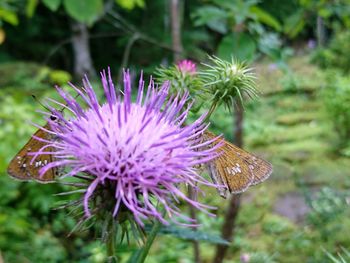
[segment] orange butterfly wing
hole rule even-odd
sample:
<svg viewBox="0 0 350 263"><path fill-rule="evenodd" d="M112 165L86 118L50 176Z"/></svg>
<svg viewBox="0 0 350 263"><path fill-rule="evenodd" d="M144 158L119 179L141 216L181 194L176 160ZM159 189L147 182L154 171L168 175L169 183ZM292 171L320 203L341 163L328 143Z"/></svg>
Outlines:
<svg viewBox="0 0 350 263"><path fill-rule="evenodd" d="M264 160L251 154L236 146L222 139L218 139L215 144L223 141L223 146L216 150L221 153L221 155L209 163L208 166L209 173L215 183L223 184L226 185L230 193L240 193L245 191L249 186L257 184L267 179L272 172L272 165ZM208 131L203 134L204 140L214 139L216 136ZM219 193L225 197L225 193L219 189Z"/></svg>
<svg viewBox="0 0 350 263"><path fill-rule="evenodd" d="M8 167L7 171L10 176L16 179L26 181L34 180L43 183L47 183L54 182L55 178L58 174L58 169L54 168L49 169L46 173L41 176L40 177L39 172L40 168L53 161L52 156L53 155L45 154L37 156L35 160L31 163L33 155L28 155L29 152L36 152L40 150L47 143L39 141L32 137L25 145L17 154L11 161ZM46 132L40 129L34 133L34 136L44 139L49 140L51 136ZM50 129L48 123L42 128ZM49 147L44 150L47 151L52 151L52 147Z"/></svg>
<svg viewBox="0 0 350 263"><path fill-rule="evenodd" d="M254 174L254 178L252 184L252 185L256 185L264 181L272 174L273 170L272 165L268 162L252 154L247 152L240 148L232 144L231 143L231 147L240 154L241 158L246 161Z"/></svg>

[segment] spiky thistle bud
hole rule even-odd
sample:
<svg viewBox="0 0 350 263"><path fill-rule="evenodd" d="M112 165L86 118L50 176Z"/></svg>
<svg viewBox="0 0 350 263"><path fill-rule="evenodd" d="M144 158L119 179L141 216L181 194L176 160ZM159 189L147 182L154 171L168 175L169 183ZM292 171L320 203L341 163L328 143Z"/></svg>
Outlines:
<svg viewBox="0 0 350 263"><path fill-rule="evenodd" d="M256 79L255 75L252 71L252 69L246 66L245 63L239 62L233 59L231 62L226 61L214 56L208 56L213 65L203 64L206 67L198 73L202 81L207 93L211 94L212 98L213 104L218 105L223 103L230 109L237 100L242 102L244 94L252 98L257 98L257 93L255 79Z"/></svg>
<svg viewBox="0 0 350 263"><path fill-rule="evenodd" d="M171 86L170 91L171 94L184 94L185 92L189 92L191 97L194 98L204 93L202 89L203 86L199 77L198 77L196 64L190 60L183 60L175 65L171 66L167 68L163 67L158 68L155 73L157 82L162 83L169 80Z"/></svg>

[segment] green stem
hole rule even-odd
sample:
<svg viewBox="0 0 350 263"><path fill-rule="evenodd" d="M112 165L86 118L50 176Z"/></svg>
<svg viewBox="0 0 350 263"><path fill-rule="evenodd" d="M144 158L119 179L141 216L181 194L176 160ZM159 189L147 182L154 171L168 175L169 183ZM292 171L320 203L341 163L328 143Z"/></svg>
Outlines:
<svg viewBox="0 0 350 263"><path fill-rule="evenodd" d="M211 106L205 119L204 122L209 121L210 118L212 114L215 110L217 107L217 102L214 102Z"/></svg>
<svg viewBox="0 0 350 263"><path fill-rule="evenodd" d="M135 262L136 263L142 263L144 262L155 239L161 227L161 223L159 220L155 220L155 221L149 234L148 234L146 242L143 248L141 249L139 254Z"/></svg>
<svg viewBox="0 0 350 263"><path fill-rule="evenodd" d="M107 251L108 263L112 263L117 262L116 251L116 234L114 220L112 219L110 223L111 223L111 226L110 231L108 234L106 245Z"/></svg>

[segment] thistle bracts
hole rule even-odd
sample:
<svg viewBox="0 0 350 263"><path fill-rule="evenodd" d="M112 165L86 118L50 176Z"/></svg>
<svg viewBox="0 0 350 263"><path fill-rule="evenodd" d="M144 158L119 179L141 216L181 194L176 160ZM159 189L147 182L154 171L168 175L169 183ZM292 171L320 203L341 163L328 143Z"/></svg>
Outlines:
<svg viewBox="0 0 350 263"><path fill-rule="evenodd" d="M233 59L231 62L226 61L214 56L208 56L212 64L203 63L204 68L198 72L198 74L204 87L205 92L211 96L212 104L217 106L222 103L230 109L237 101L241 103L243 102L243 97L246 95L251 98L257 98L257 92L255 80L256 78L251 68L247 67L245 63L239 62Z"/></svg>
<svg viewBox="0 0 350 263"><path fill-rule="evenodd" d="M201 80L198 75L197 68L196 64L190 60L183 60L178 63L169 67L158 67L155 73L157 83L162 83L165 81L170 81L170 89L169 94L183 94L188 91L191 98L196 98L197 105L199 102L198 98L204 99L203 95L206 93L203 90L203 84Z"/></svg>

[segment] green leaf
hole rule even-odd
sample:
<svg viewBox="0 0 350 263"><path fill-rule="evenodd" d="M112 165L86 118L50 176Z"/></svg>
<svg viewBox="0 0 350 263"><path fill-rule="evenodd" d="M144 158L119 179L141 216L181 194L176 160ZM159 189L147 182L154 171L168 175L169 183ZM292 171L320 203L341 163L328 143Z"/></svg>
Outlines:
<svg viewBox="0 0 350 263"><path fill-rule="evenodd" d="M145 4L144 1L145 0L115 0L118 5L125 9L130 10L135 9L133 8L139 7L143 8Z"/></svg>
<svg viewBox="0 0 350 263"><path fill-rule="evenodd" d="M195 26L200 26L205 25L217 32L224 34L227 32L227 13L221 9L213 6L204 6L204 7L197 9L197 11L193 14L194 22Z"/></svg>
<svg viewBox="0 0 350 263"><path fill-rule="evenodd" d="M38 4L38 0L28 0L27 2L26 9L26 13L27 17L31 17L33 16L35 11Z"/></svg>
<svg viewBox="0 0 350 263"><path fill-rule="evenodd" d="M323 8L322 8L318 11L318 15L322 17L327 19L327 18L331 17L333 13L332 10L328 9L330 8L325 7Z"/></svg>
<svg viewBox="0 0 350 263"><path fill-rule="evenodd" d="M91 25L103 11L103 1L101 0L64 0L63 4L64 4L65 9L70 16L80 22L85 23Z"/></svg>
<svg viewBox="0 0 350 263"><path fill-rule="evenodd" d="M56 12L59 7L61 3L61 0L42 0L43 4L52 11L54 12L55 10Z"/></svg>
<svg viewBox="0 0 350 263"><path fill-rule="evenodd" d="M135 263L138 258L139 258L142 251L142 249L139 249L135 250L129 258L127 262L128 263Z"/></svg>
<svg viewBox="0 0 350 263"><path fill-rule="evenodd" d="M158 234L171 235L178 238L188 240L193 240L206 242L214 244L219 244L228 245L231 243L221 238L219 234L210 233L202 231L196 231L188 228L180 227L173 225L165 226L163 225L160 230ZM146 231L148 231L152 228L150 226L146 226Z"/></svg>
<svg viewBox="0 0 350 263"><path fill-rule="evenodd" d="M257 18L260 22L265 24L273 28L277 31L281 31L282 27L279 21L276 19L271 15L262 9L256 6L252 6L250 9L250 13L251 11Z"/></svg>
<svg viewBox="0 0 350 263"><path fill-rule="evenodd" d="M282 51L281 47L282 45L281 41L279 38L278 34L274 33L265 33L260 37L258 41L259 45L259 50L264 53L275 59L277 59L276 55L279 56Z"/></svg>
<svg viewBox="0 0 350 263"><path fill-rule="evenodd" d="M337 255L338 256L335 256L330 253L323 248L322 249L326 254L327 256L332 262L337 263L346 263L350 262L350 251L345 249L346 248L341 247L343 254L338 252Z"/></svg>
<svg viewBox="0 0 350 263"><path fill-rule="evenodd" d="M251 36L245 33L233 33L223 38L219 45L218 50L218 56L222 59L230 61L232 56L241 61L251 61L254 57L257 49L256 44Z"/></svg>
<svg viewBox="0 0 350 263"><path fill-rule="evenodd" d="M18 25L19 21L16 13L12 11L6 9L0 8L0 20L2 20L10 24L15 26Z"/></svg>
<svg viewBox="0 0 350 263"><path fill-rule="evenodd" d="M299 34L301 32L305 25L304 13L303 10L299 10L299 11L293 14L286 19L284 27L284 32L289 36L293 38Z"/></svg>

